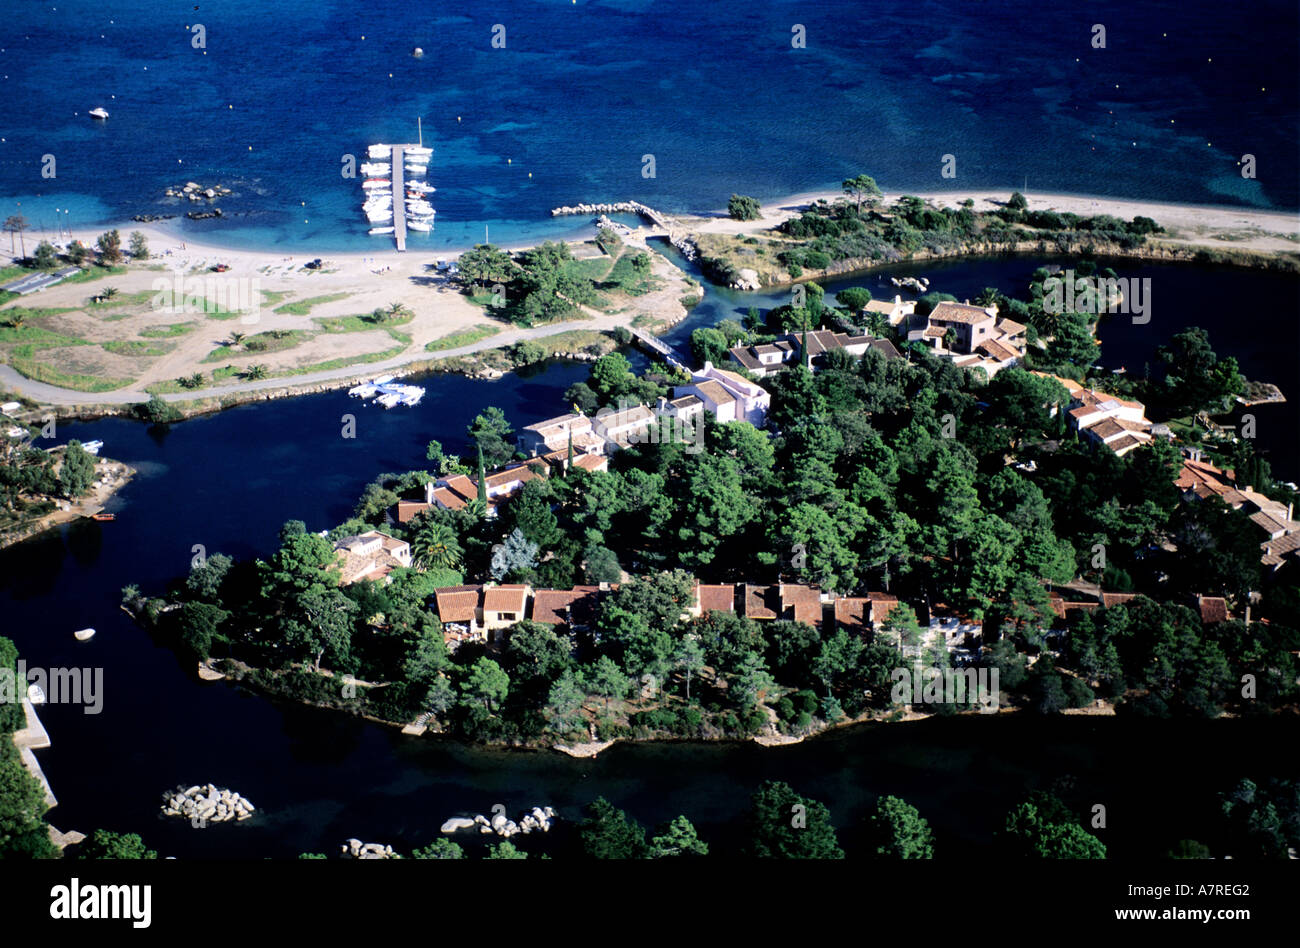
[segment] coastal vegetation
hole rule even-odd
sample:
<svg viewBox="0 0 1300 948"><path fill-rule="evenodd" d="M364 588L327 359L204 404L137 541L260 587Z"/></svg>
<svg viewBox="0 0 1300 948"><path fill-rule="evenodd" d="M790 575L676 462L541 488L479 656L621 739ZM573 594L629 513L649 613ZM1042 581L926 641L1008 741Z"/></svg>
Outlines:
<svg viewBox="0 0 1300 948"><path fill-rule="evenodd" d="M773 394L767 429L706 419L704 452L675 443L639 444L618 452L608 472L573 470L530 482L493 519L481 504L425 511L407 525L387 524L386 510L447 471L492 468L517 457L510 419L491 407L470 425L463 461L438 452L428 467L379 476L366 488L352 518L321 538L289 523L274 557L188 578L166 596L183 607L160 620L163 629L234 677L303 699L399 722L427 714L434 729L489 743L529 743L629 737L742 737L770 731L797 737L843 721L896 714L889 674L924 631L909 603L937 603L983 624L986 648L974 660L1000 674L1002 704L1048 715L1106 700L1124 714L1206 717L1294 707L1298 606L1291 569L1265 575L1246 517L1211 501L1189 505L1173 485L1181 461L1176 449L1160 438L1123 458L1080 439L1062 421L1068 393L1057 380L1006 368L991 381L914 347L908 360L837 353L815 374L797 365L763 382ZM566 631L519 620L496 648L472 641L449 653L427 599L434 589L472 578L560 589L623 578L602 600L588 629ZM903 601L873 634L716 612L687 615L695 583L793 582L842 593L884 590ZM1154 405L1215 411L1241 384L1232 360L1216 358L1202 331L1189 328L1162 355L1163 372L1124 383ZM340 584L331 540L377 528L413 542L418 563L391 573L389 585ZM565 394L579 409L656 399L668 387L612 352ZM1072 614L1064 640L1055 639L1050 591L1083 580L1135 596L1096 611ZM1050 342L1031 355L1063 373L1088 380L1096 346L1054 348ZM1255 621L1206 622L1190 605L1200 596L1219 596L1240 613L1251 603ZM1267 466L1241 441L1231 449L1269 485ZM337 685L342 673L371 684L345 694ZM951 666L950 653L936 646L924 655L931 664ZM973 708L961 700L928 706L932 714ZM1246 674L1259 686L1248 698L1233 687ZM723 344L743 331L735 324L717 329ZM706 354L719 341L701 334L692 341Z"/></svg>
<svg viewBox="0 0 1300 948"><path fill-rule="evenodd" d="M871 177L862 175L844 181L845 201L818 200L798 215L771 228L746 236L708 233L697 234L693 239L701 255L701 264L712 279L725 285L735 283L741 269L755 269L764 285L778 284L810 274L851 269L906 260L915 257L1025 249L1066 254L1083 250L1093 254L1109 247L1130 252L1163 230L1152 218L1138 216L1127 222L1105 215L1086 217L1071 213L1028 210L1022 195L1014 193L1004 206L992 211L976 211L969 207L937 207L919 197L904 195L886 210L879 207L880 191Z"/></svg>

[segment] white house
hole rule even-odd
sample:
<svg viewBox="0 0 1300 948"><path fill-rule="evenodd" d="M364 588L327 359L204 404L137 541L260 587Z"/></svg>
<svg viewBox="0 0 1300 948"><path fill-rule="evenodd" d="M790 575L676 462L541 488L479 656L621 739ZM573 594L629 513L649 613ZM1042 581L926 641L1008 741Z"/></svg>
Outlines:
<svg viewBox="0 0 1300 948"><path fill-rule="evenodd" d="M719 422L738 420L747 421L760 428L765 422L771 399L770 393L756 383L746 379L736 373L717 368L707 360L702 368L692 373L692 384L677 387L674 394L679 398L693 394L701 400L704 409L714 415Z"/></svg>

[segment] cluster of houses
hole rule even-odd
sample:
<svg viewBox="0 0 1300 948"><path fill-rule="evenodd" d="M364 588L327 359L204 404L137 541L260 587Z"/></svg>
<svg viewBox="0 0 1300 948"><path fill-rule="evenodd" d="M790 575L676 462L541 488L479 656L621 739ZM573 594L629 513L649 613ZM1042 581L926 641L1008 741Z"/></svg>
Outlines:
<svg viewBox="0 0 1300 948"><path fill-rule="evenodd" d="M1253 486L1237 487L1233 470L1223 470L1202 459L1199 451L1193 450L1190 457L1185 457L1175 484L1183 493L1185 499L1192 500L1218 496L1228 507L1244 511L1262 532L1263 539L1260 543L1262 563L1276 571L1289 560L1300 556L1300 523L1293 519L1294 505L1280 503L1255 490Z"/></svg>
<svg viewBox="0 0 1300 948"><path fill-rule="evenodd" d="M1145 417L1145 407L1141 402L1121 398L1093 389L1087 388L1074 380L1041 372L1034 372L1040 376L1053 379L1066 388L1071 396L1066 420L1071 428L1122 457L1151 440L1157 428ZM1056 411L1055 406L1052 413L1054 418Z"/></svg>
<svg viewBox="0 0 1300 948"><path fill-rule="evenodd" d="M616 585L607 584L575 586L567 590L537 589L521 584L488 584L451 587L435 590L435 606L449 649L468 641L500 644L505 630L524 618L568 632L584 632L593 625L601 601ZM886 617L899 600L887 593L873 592L857 597L834 596L811 586L783 583L769 585L696 583L693 588L691 601L683 608L683 617L698 617L711 612L729 613L761 621L786 620L806 623L817 628L838 627L859 634L872 629Z"/></svg>

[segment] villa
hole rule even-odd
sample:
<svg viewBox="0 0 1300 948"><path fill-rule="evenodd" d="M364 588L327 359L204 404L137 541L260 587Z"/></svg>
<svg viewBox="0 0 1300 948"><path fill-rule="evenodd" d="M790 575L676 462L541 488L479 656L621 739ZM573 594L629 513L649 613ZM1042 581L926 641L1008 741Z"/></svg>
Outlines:
<svg viewBox="0 0 1300 948"><path fill-rule="evenodd" d="M1034 372L1039 376L1056 380L1068 390L1071 400L1066 420L1071 428L1098 444L1103 445L1121 457L1151 440L1153 436L1153 425L1145 415L1145 406L1140 402L1124 399L1093 389L1086 388L1073 380L1041 372Z"/></svg>
<svg viewBox="0 0 1300 948"><path fill-rule="evenodd" d="M754 382L744 378L736 373L717 368L710 361L706 361L702 369L692 372L692 384L676 387L674 394L679 399L685 396L694 395L701 401L703 409L713 414L719 423L740 420L749 422L756 427L762 427L765 422L771 399L770 393Z"/></svg>
<svg viewBox="0 0 1300 948"><path fill-rule="evenodd" d="M758 378L767 377L785 369L789 363L802 361L814 371L824 362L823 357L829 352L841 350L860 357L869 349L876 349L889 359L902 358L901 354L890 340L866 335L851 335L826 329L819 329L801 333L789 333L783 339L767 344L734 347L729 350L731 360ZM805 335L807 351L804 355Z"/></svg>
<svg viewBox="0 0 1300 948"><path fill-rule="evenodd" d="M1026 345L1026 327L1009 319L998 318L996 307L985 307L945 301L938 304L927 317L912 316L909 321L908 341L919 341L931 348L936 355L948 358L957 366L963 368L982 368L990 379L1001 369L1019 365L1024 358Z"/></svg>
<svg viewBox="0 0 1300 948"><path fill-rule="evenodd" d="M1200 452L1192 449L1191 456L1184 458L1183 465L1174 483L1183 493L1185 499L1192 500L1218 496L1228 507L1244 511L1252 522L1262 531L1264 538L1260 543L1262 563L1276 571L1289 559L1297 559L1300 548L1300 522L1293 520L1294 506L1274 501L1255 490L1253 486L1237 487L1233 471L1219 469L1214 465L1201 459Z"/></svg>
<svg viewBox="0 0 1300 948"><path fill-rule="evenodd" d="M334 544L340 566L340 585L349 585L360 580L389 581L389 573L395 568L411 566L411 553L409 544L381 532L372 530L359 535L342 538Z"/></svg>

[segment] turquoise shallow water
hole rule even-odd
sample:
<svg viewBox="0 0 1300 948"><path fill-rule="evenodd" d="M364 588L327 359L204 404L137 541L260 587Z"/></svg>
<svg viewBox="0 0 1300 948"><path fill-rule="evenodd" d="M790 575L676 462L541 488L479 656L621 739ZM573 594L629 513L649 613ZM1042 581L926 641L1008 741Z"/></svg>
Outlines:
<svg viewBox="0 0 1300 948"><path fill-rule="evenodd" d="M1296 208L1297 14L1294 4L1264 3L1241 9L1203 3L1096 4L1084 14L1027 2L964 4L945 2L694 4L669 0L506 2L489 11L465 2L429 7L404 0L373 7L297 0L271 5L245 0L169 8L137 0L111 6L68 0L8 9L0 63L0 208L52 231L57 213L75 226L179 209L162 197L164 187L191 179L233 187L223 222L183 222L187 236L264 247L338 250L377 247L358 211L358 183L340 177L341 160L373 141L413 139L418 115L436 152L432 169L439 218L433 235L416 238L433 250L490 238L507 243L561 235L579 222L550 220L548 210L559 204L635 198L674 212L721 207L733 190L767 199L829 185L866 170L890 190L1027 185L1037 190ZM1236 162L1247 152L1256 155L1258 179L1242 179ZM1093 23L1107 26L1107 48L1090 47ZM939 177L944 154L956 157L956 180ZM102 104L112 118L94 123L85 112ZM55 178L41 177L44 155L55 156ZM496 25L504 26L505 48L491 48ZM792 48L795 26L804 27L806 47ZM655 176L643 177L645 155L654 155ZM1269 36L1269 56L1258 55L1260 36Z"/></svg>

